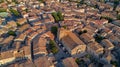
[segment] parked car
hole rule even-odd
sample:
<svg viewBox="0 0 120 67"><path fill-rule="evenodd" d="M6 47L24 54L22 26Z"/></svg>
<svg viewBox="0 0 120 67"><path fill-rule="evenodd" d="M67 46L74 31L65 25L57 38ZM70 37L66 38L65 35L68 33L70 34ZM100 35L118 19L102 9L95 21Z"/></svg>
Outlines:
<svg viewBox="0 0 120 67"><path fill-rule="evenodd" d="M63 51L66 50L65 47L62 47Z"/></svg>
<svg viewBox="0 0 120 67"><path fill-rule="evenodd" d="M60 46L63 45L59 43L58 45Z"/></svg>
<svg viewBox="0 0 120 67"><path fill-rule="evenodd" d="M65 47L61 44L59 44L60 47Z"/></svg>
<svg viewBox="0 0 120 67"><path fill-rule="evenodd" d="M67 51L64 53L69 54L69 52Z"/></svg>

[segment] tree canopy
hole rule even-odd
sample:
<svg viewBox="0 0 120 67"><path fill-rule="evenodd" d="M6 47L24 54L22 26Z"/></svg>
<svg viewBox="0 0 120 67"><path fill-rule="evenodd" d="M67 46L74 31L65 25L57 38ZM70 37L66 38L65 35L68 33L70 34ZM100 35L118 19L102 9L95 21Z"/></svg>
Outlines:
<svg viewBox="0 0 120 67"><path fill-rule="evenodd" d="M0 0L0 3L3 3L4 1L5 0Z"/></svg>
<svg viewBox="0 0 120 67"><path fill-rule="evenodd" d="M42 3L45 1L43 0L37 0Z"/></svg>
<svg viewBox="0 0 120 67"><path fill-rule="evenodd" d="M10 30L9 32L8 30L8 34L14 36L16 36L16 33L14 31Z"/></svg>
<svg viewBox="0 0 120 67"><path fill-rule="evenodd" d="M6 12L7 10L3 8L0 8L0 12Z"/></svg>
<svg viewBox="0 0 120 67"><path fill-rule="evenodd" d="M112 10L115 10L117 6L118 4L119 6L119 0L114 0L114 9Z"/></svg>
<svg viewBox="0 0 120 67"><path fill-rule="evenodd" d="M51 26L51 31L56 37L57 35L58 27L57 26L53 26L52 28Z"/></svg>
<svg viewBox="0 0 120 67"><path fill-rule="evenodd" d="M108 20L108 22L112 22L113 20L114 19L107 16L101 16L101 20L102 18Z"/></svg>
<svg viewBox="0 0 120 67"><path fill-rule="evenodd" d="M118 14L117 17L118 20L120 20L120 14Z"/></svg>
<svg viewBox="0 0 120 67"><path fill-rule="evenodd" d="M62 12L58 11L59 12L53 12L52 15L54 18L56 22L61 21L65 20L64 19L63 14L62 16Z"/></svg>
<svg viewBox="0 0 120 67"><path fill-rule="evenodd" d="M52 15L54 18L57 23L60 19L58 18L60 17L58 17L56 12L53 12Z"/></svg>
<svg viewBox="0 0 120 67"><path fill-rule="evenodd" d="M54 41L52 40L50 40L49 45L52 53L55 54L58 52L58 48L54 45L56 45Z"/></svg>
<svg viewBox="0 0 120 67"><path fill-rule="evenodd" d="M57 13L57 17L58 16L60 21L63 21L64 19L63 14L62 16L62 12L58 11Z"/></svg>
<svg viewBox="0 0 120 67"><path fill-rule="evenodd" d="M109 62L113 65L115 65L115 67L118 67L118 65L117 61L111 61Z"/></svg>
<svg viewBox="0 0 120 67"><path fill-rule="evenodd" d="M78 34L81 35L82 34L87 33L87 30L82 30L84 31L79 31Z"/></svg>
<svg viewBox="0 0 120 67"><path fill-rule="evenodd" d="M12 13L16 16L20 16L20 14L17 10L11 9L10 8L11 13Z"/></svg>

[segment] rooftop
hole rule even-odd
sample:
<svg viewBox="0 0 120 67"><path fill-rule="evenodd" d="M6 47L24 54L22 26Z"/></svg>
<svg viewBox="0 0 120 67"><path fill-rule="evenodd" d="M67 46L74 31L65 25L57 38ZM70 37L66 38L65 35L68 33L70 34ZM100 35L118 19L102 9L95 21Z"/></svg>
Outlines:
<svg viewBox="0 0 120 67"><path fill-rule="evenodd" d="M104 41L103 39L101 43L104 44L102 45L109 49L113 49L114 47L114 46L108 39L104 39Z"/></svg>
<svg viewBox="0 0 120 67"><path fill-rule="evenodd" d="M50 59L49 61L49 57L45 56L41 57L40 57L35 60L34 61L34 62L37 67L41 66L42 67L54 67L53 63L52 63Z"/></svg>
<svg viewBox="0 0 120 67"><path fill-rule="evenodd" d="M78 67L77 63L74 61L76 60L71 57L69 57L63 60L64 67Z"/></svg>
<svg viewBox="0 0 120 67"><path fill-rule="evenodd" d="M32 62L32 61L28 59L29 60L22 60L18 62L8 65L7 67L35 67L35 66Z"/></svg>
<svg viewBox="0 0 120 67"><path fill-rule="evenodd" d="M22 33L23 34L18 35L14 40L15 41L24 41L27 35Z"/></svg>
<svg viewBox="0 0 120 67"><path fill-rule="evenodd" d="M14 36L10 36L6 38L2 41L1 45L2 44L8 44L13 40Z"/></svg>
<svg viewBox="0 0 120 67"><path fill-rule="evenodd" d="M31 26L29 24L25 24L23 25L19 28L19 32L22 32L29 28Z"/></svg>
<svg viewBox="0 0 120 67"><path fill-rule="evenodd" d="M104 48L99 44L96 42L92 42L88 44L89 49L90 48L98 54L103 52Z"/></svg>
<svg viewBox="0 0 120 67"><path fill-rule="evenodd" d="M0 53L0 60L11 58L15 57L14 56L13 51L9 50L11 51L8 51Z"/></svg>
<svg viewBox="0 0 120 67"><path fill-rule="evenodd" d="M73 49L78 46L81 45L85 45L74 33L70 32L69 31L68 35L63 37L62 40L65 44L67 46L71 49Z"/></svg>
<svg viewBox="0 0 120 67"><path fill-rule="evenodd" d="M80 35L80 39L84 41L82 42L85 42L87 44L90 42L95 41L94 37L90 36L90 34L86 33L84 33Z"/></svg>
<svg viewBox="0 0 120 67"><path fill-rule="evenodd" d="M17 23L21 24L21 25L27 22L27 19L25 18L19 18L21 19L17 19Z"/></svg>
<svg viewBox="0 0 120 67"><path fill-rule="evenodd" d="M47 51L46 46L47 40L44 38L38 37L40 38L35 38L37 39L33 41L33 45L34 43L33 48L34 52L33 50L34 54L39 53L45 53L46 55Z"/></svg>

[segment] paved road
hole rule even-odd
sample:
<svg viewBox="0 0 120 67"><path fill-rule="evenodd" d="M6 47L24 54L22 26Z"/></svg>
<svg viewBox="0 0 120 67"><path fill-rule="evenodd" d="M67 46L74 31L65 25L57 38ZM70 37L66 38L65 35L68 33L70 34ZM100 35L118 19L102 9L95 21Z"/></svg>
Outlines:
<svg viewBox="0 0 120 67"><path fill-rule="evenodd" d="M63 59L71 56L70 54L66 54L63 50L62 47L61 47L57 44L62 44L56 39L55 41L59 50L59 52L58 53L54 55L56 59L57 62L56 67L64 67L60 65L62 65L62 61ZM57 42L56 43L56 41L57 41Z"/></svg>

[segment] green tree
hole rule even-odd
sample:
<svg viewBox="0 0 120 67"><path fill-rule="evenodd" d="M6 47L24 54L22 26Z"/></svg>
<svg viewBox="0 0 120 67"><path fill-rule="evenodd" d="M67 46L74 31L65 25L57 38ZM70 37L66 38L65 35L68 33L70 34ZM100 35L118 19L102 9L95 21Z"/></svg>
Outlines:
<svg viewBox="0 0 120 67"><path fill-rule="evenodd" d="M12 2L16 3L14 4L18 4L20 3L16 0L12 0Z"/></svg>
<svg viewBox="0 0 120 67"><path fill-rule="evenodd" d="M61 21L65 20L64 19L64 16L63 16L61 11L57 11L59 12L53 12L52 15L54 18L56 22Z"/></svg>
<svg viewBox="0 0 120 67"><path fill-rule="evenodd" d="M118 16L117 14L117 19L120 20L120 13Z"/></svg>
<svg viewBox="0 0 120 67"><path fill-rule="evenodd" d="M6 0L7 4L11 4L11 2L7 0Z"/></svg>
<svg viewBox="0 0 120 67"><path fill-rule="evenodd" d="M84 67L85 63L84 61L77 58L76 60L75 60L77 64L81 67Z"/></svg>
<svg viewBox="0 0 120 67"><path fill-rule="evenodd" d="M114 5L119 5L119 0L114 0Z"/></svg>
<svg viewBox="0 0 120 67"><path fill-rule="evenodd" d="M62 16L62 12L58 11L57 13L57 17L58 16L60 21L63 21L64 19L63 14Z"/></svg>
<svg viewBox="0 0 120 67"><path fill-rule="evenodd" d="M51 26L51 31L56 37L57 35L58 27L57 26L53 26L52 28Z"/></svg>
<svg viewBox="0 0 120 67"><path fill-rule="evenodd" d="M104 37L100 35L96 35L95 40L99 43L104 39L106 39Z"/></svg>
<svg viewBox="0 0 120 67"><path fill-rule="evenodd" d="M4 1L5 0L0 0L0 3L3 3Z"/></svg>
<svg viewBox="0 0 120 67"><path fill-rule="evenodd" d="M26 12L28 12L28 9L25 9Z"/></svg>
<svg viewBox="0 0 120 67"><path fill-rule="evenodd" d="M83 33L87 33L87 30L83 30Z"/></svg>
<svg viewBox="0 0 120 67"><path fill-rule="evenodd" d="M43 0L37 0L42 3L45 1Z"/></svg>
<svg viewBox="0 0 120 67"><path fill-rule="evenodd" d="M16 23L18 27L21 26L19 23Z"/></svg>
<svg viewBox="0 0 120 67"><path fill-rule="evenodd" d="M111 61L109 62L113 65L115 65L115 67L118 67L118 62L116 61Z"/></svg>
<svg viewBox="0 0 120 67"><path fill-rule="evenodd" d="M67 29L67 26L63 26L64 29Z"/></svg>
<svg viewBox="0 0 120 67"><path fill-rule="evenodd" d="M92 7L99 9L99 6L97 4Z"/></svg>
<svg viewBox="0 0 120 67"><path fill-rule="evenodd" d="M52 40L50 40L49 44L51 52L54 54L56 54L58 52L58 48L56 46L55 42Z"/></svg>
<svg viewBox="0 0 120 67"><path fill-rule="evenodd" d="M84 4L84 0L81 0L80 3L80 4Z"/></svg>
<svg viewBox="0 0 120 67"><path fill-rule="evenodd" d="M80 35L88 32L86 31L88 30L82 30L84 31L79 31L78 35L79 34Z"/></svg>
<svg viewBox="0 0 120 67"><path fill-rule="evenodd" d="M114 0L114 6L113 10L115 10L117 6L118 4L119 6L119 0Z"/></svg>
<svg viewBox="0 0 120 67"><path fill-rule="evenodd" d="M86 54L85 57L90 59L91 57L91 55L90 54Z"/></svg>
<svg viewBox="0 0 120 67"><path fill-rule="evenodd" d="M2 45L4 44L0 44L0 47L4 46Z"/></svg>
<svg viewBox="0 0 120 67"><path fill-rule="evenodd" d="M75 60L78 65L80 64L80 60L78 58Z"/></svg>
<svg viewBox="0 0 120 67"><path fill-rule="evenodd" d="M99 1L105 3L105 0L101 0Z"/></svg>
<svg viewBox="0 0 120 67"><path fill-rule="evenodd" d="M53 12L52 15L54 18L57 23L60 19L58 18L60 17L58 17L56 12Z"/></svg>
<svg viewBox="0 0 120 67"><path fill-rule="evenodd" d="M10 30L10 32L9 30L7 34L14 36L16 36L16 33L14 31Z"/></svg>
<svg viewBox="0 0 120 67"><path fill-rule="evenodd" d="M3 8L0 8L0 12L6 12L7 10Z"/></svg>
<svg viewBox="0 0 120 67"><path fill-rule="evenodd" d="M80 35L84 32L81 31L79 31L78 34Z"/></svg>
<svg viewBox="0 0 120 67"><path fill-rule="evenodd" d="M105 19L109 21L107 22L112 22L113 20L113 19L107 16L101 16L101 19Z"/></svg>
<svg viewBox="0 0 120 67"><path fill-rule="evenodd" d="M16 16L20 16L20 14L17 10L11 9L10 8L11 13L12 13Z"/></svg>

